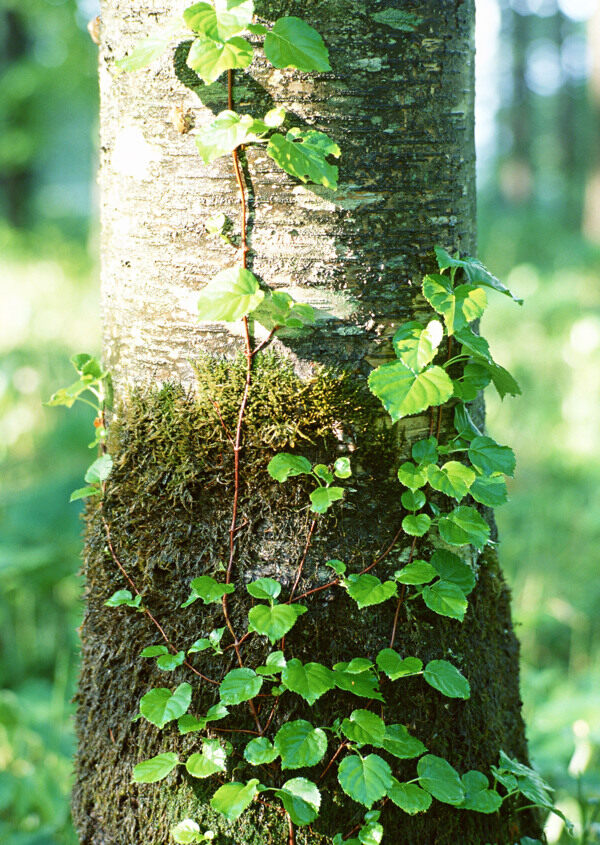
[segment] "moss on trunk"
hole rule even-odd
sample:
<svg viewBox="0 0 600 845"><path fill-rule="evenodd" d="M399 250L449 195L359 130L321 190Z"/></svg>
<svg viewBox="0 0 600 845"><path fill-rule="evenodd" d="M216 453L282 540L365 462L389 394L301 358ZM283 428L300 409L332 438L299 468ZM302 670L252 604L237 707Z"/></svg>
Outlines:
<svg viewBox="0 0 600 845"><path fill-rule="evenodd" d="M399 460L396 428L385 425L380 406L362 383L346 374L322 370L306 383L295 375L290 364L268 355L258 358L244 430L243 470L235 576L237 590L230 603L235 630L244 632L251 600L242 585L263 575L277 578L289 591L303 550L310 518L306 484L298 477L278 485L266 472L267 462L276 451L292 449L329 464L341 454L350 454L355 473L344 502L321 520L305 563L302 593L331 579L323 562L334 557L347 561L351 572L370 564L396 533L402 518L394 472ZM179 648L188 648L195 639L224 624L220 605L180 607L194 576L220 573L227 555L233 481L232 451L214 405L215 401L227 428L233 428L243 385L244 363L204 359L197 363L198 390L195 395L173 386L136 392L121 406L111 428L111 452L116 460L103 504L117 555L143 593L144 601ZM139 655L144 647L161 641L147 617L127 608L109 609L103 603L114 591L127 586L109 555L99 508L88 513L86 562L87 608L82 637L83 668L78 699L79 752L74 808L82 843L166 843L170 826L187 815L218 832L218 845L283 843L288 828L280 812L259 804L233 825L214 815L207 802L219 781L196 781L179 769L159 785L131 785L131 771L135 763L161 752L175 750L184 758L199 748L199 734L179 736L173 724L160 731L144 720L133 722L141 696L151 688L193 682L192 713L201 714L215 701L215 687L195 680L184 666L167 675ZM417 678L382 683L386 720L402 722L436 754L445 757L462 772L475 768L486 771L497 761L499 747L523 760L526 756L518 686L518 647L511 628L508 593L493 553L486 554L464 624L439 617L417 602L403 605L395 648L403 655L450 659L471 680L472 696L468 702L444 698ZM330 664L360 656L372 658L389 644L395 601L360 611L342 588L330 588L305 600L309 610L286 639L286 655ZM537 834L536 822L511 806L492 816L460 811L436 802L425 815L410 817L388 804L382 812L387 841L402 843L513 843L523 834ZM360 821L365 810L336 789L335 766L322 782L325 803L317 824L298 831L298 843L323 843ZM305 718L324 726L368 702L348 693L330 691L311 708L290 692L281 697L271 731L289 719ZM231 649L224 658L194 656L198 668L217 681L236 664ZM254 776L240 754L248 735L218 733L233 741L233 780ZM253 636L242 648L245 663L259 666L270 649L263 637ZM215 728L254 729L249 712L243 705ZM392 573L407 550L402 541L375 571L382 579ZM415 761L390 760L399 779L415 777ZM316 779L322 768L295 773ZM418 555L427 555L427 542L422 543Z"/></svg>

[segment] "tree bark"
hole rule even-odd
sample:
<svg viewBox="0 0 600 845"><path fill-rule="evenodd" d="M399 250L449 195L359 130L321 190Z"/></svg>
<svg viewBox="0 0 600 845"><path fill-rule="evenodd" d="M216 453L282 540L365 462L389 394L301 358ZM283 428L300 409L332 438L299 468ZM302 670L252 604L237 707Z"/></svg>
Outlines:
<svg viewBox="0 0 600 845"><path fill-rule="evenodd" d="M102 275L105 359L114 377L119 405L111 427L111 452L116 460L103 506L112 548L98 507L88 513L85 567L87 586L77 724L80 739L73 807L82 843L167 843L169 827L187 815L218 832L220 843L287 842L287 824L279 812L259 804L232 825L209 809L207 785L177 772L160 785L131 785L132 765L162 751L196 751L197 733L179 738L171 726L160 732L144 721L132 723L142 695L151 688L191 680L184 666L167 678L138 656L143 647L159 641L146 616L102 605L116 589L126 587L112 552L144 593L144 601L180 649L223 623L218 605L179 611L191 578L216 571L227 553L234 465L224 428L234 426L245 377L236 355L241 340L229 325L196 323L195 301L202 286L222 268L238 262L234 250L206 236L204 221L217 210L239 220L239 198L228 159L204 168L189 137L178 134L168 119L173 103L191 109L198 127L227 106L223 83L204 89L185 66L186 46L141 74L113 76L113 62L141 38L150 18L163 22L177 5L166 0L105 0L102 12ZM255 5L262 20L295 13L319 29L329 47L333 73L315 75L268 69L260 59L235 79L236 109L259 115L274 104L286 106L298 123L326 131L343 150L338 193L303 185L277 171L261 150L249 149L245 168L250 204L250 268L263 280L328 313L308 336L286 338L274 344L277 355L258 360L244 430L236 582L241 585L266 574L292 586L310 526L303 484L274 485L264 469L274 452L296 448L316 461L350 453L356 470L353 492L335 516L319 520L298 590L305 592L329 579L323 561L338 557L358 571L390 545L401 523L394 468L429 424L423 417L390 429L364 382L369 370L389 356L391 333L399 321L428 314L425 301L414 293L424 271L432 269L433 245L475 252L475 186L473 132L473 1L404 3L422 19L414 33L379 25L372 16L386 6L379 0L263 0ZM527 759L518 688L518 647L511 628L508 592L493 552L476 562L480 577L464 625L423 610L402 610L395 649L425 660L450 656L472 682L471 700L450 703L415 680L384 688L388 712L462 772L496 764L499 750ZM359 613L341 589L313 595L304 626L285 640L292 656L326 663L374 654L388 644L395 610L386 605ZM539 831L527 813L485 815L458 811L436 802L428 813L412 818L387 804L382 817L390 843L509 843ZM316 825L298 831L298 843L324 843L358 823L365 811L337 790L331 771L322 782L333 794ZM283 698L272 721L275 728L294 717L329 725L342 710L366 704L352 695L329 693L310 709ZM215 701L214 686L194 684L193 712L202 713ZM248 608L240 585L231 609L235 626L242 628ZM392 572L409 552L401 540L378 573ZM244 654L251 666L269 652L254 637ZM221 660L206 660L201 671L219 679L226 672ZM399 766L406 779L414 777L414 760ZM244 721L227 727L253 729L252 718L244 712Z"/></svg>

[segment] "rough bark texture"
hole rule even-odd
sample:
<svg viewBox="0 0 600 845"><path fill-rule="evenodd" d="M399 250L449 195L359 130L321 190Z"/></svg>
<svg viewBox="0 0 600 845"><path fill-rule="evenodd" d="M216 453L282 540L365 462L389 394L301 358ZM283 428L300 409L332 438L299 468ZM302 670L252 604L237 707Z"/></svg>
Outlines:
<svg viewBox="0 0 600 845"><path fill-rule="evenodd" d="M339 454L351 454L356 475L345 504L321 522L306 562L302 592L329 577L322 563L332 557L346 559L352 572L368 565L395 535L401 520L394 470L425 421L414 421L399 432L384 425L380 406L367 391L363 376L389 352L389 334L398 321L427 310L413 293L437 243L474 252L474 193L472 33L472 1L402 3L423 21L410 33L377 24L371 16L388 5L380 0L281 0L256 4L265 20L296 13L319 29L330 47L333 73L318 76L269 70L259 61L235 84L236 107L258 114L274 103L285 105L300 123L326 130L343 148L339 193L303 186L280 174L262 152L248 152L251 201L251 267L266 282L328 309L329 315L308 338L287 338L257 365L245 427L235 598L231 602L234 624L242 630L249 605L243 584L267 574L290 586L308 529L306 487L298 480L274 485L264 470L273 452L297 448L309 457L329 462ZM233 428L243 386L243 366L233 357L239 341L224 326L197 326L194 311L197 292L223 266L236 263L233 251L206 237L203 221L219 209L237 221L238 200L228 160L204 169L189 137L176 134L168 118L173 101L193 108L197 126L225 107L225 88L219 83L204 92L184 67L185 51L136 76L112 77L112 62L139 39L151 14L162 21L173 9L163 0L106 0L103 7L102 90L103 283L106 361L115 376L120 404L110 435L115 464L104 507L117 553L172 639L181 649L223 622L218 605L178 611L193 576L217 572L226 553L233 487L231 450L213 405L215 398L227 427ZM197 734L179 737L172 726L160 732L144 721L132 723L141 696L151 688L189 679L183 668L166 677L138 655L144 646L159 641L144 615L104 607L103 602L124 584L108 553L99 510L89 513L86 559L87 610L82 632L83 667L78 700L79 752L73 810L83 844L167 843L169 827L187 814L217 831L219 844L287 842L287 825L279 812L259 804L233 826L214 816L206 801L216 784L190 779L180 769L162 784L133 786L131 765L165 750L196 751ZM468 675L473 691L469 702L446 700L416 679L382 686L390 719L404 723L435 753L447 758L462 772L475 767L488 772L500 749L526 760L518 685L518 647L511 628L508 592L493 553L475 563L480 577L463 626L413 604L401 614L396 650L424 659L449 658ZM372 657L389 643L394 603L360 612L340 588L318 593L285 645L291 656L330 664L356 656ZM510 807L492 816L457 811L437 802L427 814L411 818L387 804L383 814L388 840L400 843L510 843L538 832L534 821ZM332 771L324 782L331 791L317 824L298 832L298 843L324 843L361 820L364 811L337 789ZM310 709L297 696L283 696L273 726L295 717L323 724L367 702L348 693L329 693ZM201 715L214 700L214 686L196 684L192 710ZM385 578L409 552L402 541L376 573ZM244 655L252 666L270 650L255 636ZM218 680L232 665L205 658L198 666ZM236 734L226 734L236 748L234 780L247 778ZM225 728L253 728L248 712L240 707ZM414 760L394 764L401 780L415 777Z"/></svg>

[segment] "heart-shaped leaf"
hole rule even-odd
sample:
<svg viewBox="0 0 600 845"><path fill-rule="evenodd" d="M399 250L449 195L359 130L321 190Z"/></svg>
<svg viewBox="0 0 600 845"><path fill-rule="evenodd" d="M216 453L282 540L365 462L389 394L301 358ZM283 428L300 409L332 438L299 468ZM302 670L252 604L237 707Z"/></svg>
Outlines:
<svg viewBox="0 0 600 845"><path fill-rule="evenodd" d="M248 270L240 267L232 267L221 271L203 290L198 301L199 319L203 321L215 321L234 322L243 318L256 309L264 297L264 292L260 289L258 281L254 275Z"/></svg>
<svg viewBox="0 0 600 845"><path fill-rule="evenodd" d="M444 404L453 394L454 390L451 379L440 366L432 366L417 374L401 361L396 361L379 367L371 372L368 381L370 389L382 402L394 422L407 416L416 414L430 407Z"/></svg>

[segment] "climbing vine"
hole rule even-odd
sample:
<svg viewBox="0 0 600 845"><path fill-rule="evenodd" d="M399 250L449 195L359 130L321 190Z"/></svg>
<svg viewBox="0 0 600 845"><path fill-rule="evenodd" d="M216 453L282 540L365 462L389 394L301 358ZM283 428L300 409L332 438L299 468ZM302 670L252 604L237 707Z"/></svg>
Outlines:
<svg viewBox="0 0 600 845"><path fill-rule="evenodd" d="M110 376L91 355L73 357L79 380L54 394L48 404L68 407L81 400L94 406L97 458L85 473L85 484L70 499L97 498L109 555L126 583L104 602L108 608L126 607L147 616L162 642L148 644L139 655L167 673L183 666L201 683L215 688L214 702L202 716L192 711L192 683L152 688L140 699L138 716L161 730L175 722L180 734L198 733L198 750L185 759L170 751L136 763L132 779L139 784L159 782L181 765L192 778L217 780L210 805L232 823L260 796L271 794L287 817L290 845L294 844L296 827L310 825L319 818L326 777L333 769L339 789L365 809L362 823L333 837L333 845L379 845L385 833L380 812L388 801L407 814L425 813L435 800L467 812L496 813L506 802L519 813L518 801L552 810L550 789L533 770L499 750L498 764L488 773L472 770L461 775L448 761L434 754L401 723L389 718L380 685L417 678L445 698L465 700L472 694L468 678L450 661L401 654L394 649L400 612L412 602L461 624L477 581L479 554L491 541L485 510L507 501L506 477L515 471L514 453L482 432L472 419L469 405L490 382L502 397L521 392L513 376L496 362L476 326L487 305L487 289L515 298L478 260L435 248L437 272L424 275L421 291L433 314L426 324L414 320L400 325L391 339L390 360L372 371L367 384L393 423L412 415L429 414L429 435L412 443L409 459L396 468L402 525L387 549L359 572L338 559L327 560L331 580L298 595L304 564L319 522L352 492L353 467L349 456L314 464L305 455L279 452L267 464L268 475L279 484L308 483L306 505L311 517L303 552L287 596L280 581L263 576L244 587L254 601L243 632L234 627L227 599L242 588L235 576L245 415L252 386L254 361L281 329L303 330L317 319L314 309L285 293L266 288L248 267L247 200L240 156L249 145L264 145L267 155L293 178L337 189L339 146L323 132L289 127L284 109L274 108L260 118L234 111L234 72L249 67L256 49L246 35L262 38L265 58L275 67L314 72L330 71L328 51L319 33L298 17L282 17L271 26L256 22L252 0L216 0L194 4L183 12L183 23L193 35L186 63L208 85L227 73L227 107L196 135L196 145L204 164L229 155L240 198L240 238L233 240L231 222L221 213L207 221L207 231L238 247L238 263L221 271L205 287L197 302L200 321L242 322L245 377L235 428L227 427L215 398L215 410L233 455L233 495L223 580L204 574L191 580L189 597L181 603L181 612L197 601L221 606L223 624L190 644L173 644L121 561L102 502L113 463L107 447L107 413L113 408ZM310 611L313 594L343 589L360 610L392 601L395 607L388 645L376 654L361 654L331 666L316 662L303 663L286 649L285 638ZM271 728L280 696L299 696L309 707L334 689L353 694L358 702L328 725L299 718ZM155 60L181 31L181 19L149 37L116 65L120 71L137 71ZM246 709L254 725L242 749L215 735L214 724L231 717L237 725L236 708ZM170 831L176 843L208 842L216 835L189 818L178 821ZM197 667L205 654L222 659L232 649L238 666L213 679ZM380 580L376 569L404 540L410 551L388 580ZM251 637L265 637L272 649L261 665L250 665L244 650ZM242 782L229 780L234 755L241 755L250 775ZM398 761L415 760L414 777L403 781L398 775ZM251 323L259 323L267 333L261 342L254 342ZM435 548L425 559L418 549ZM257 707L257 695L270 704ZM303 776L286 777L300 768Z"/></svg>

